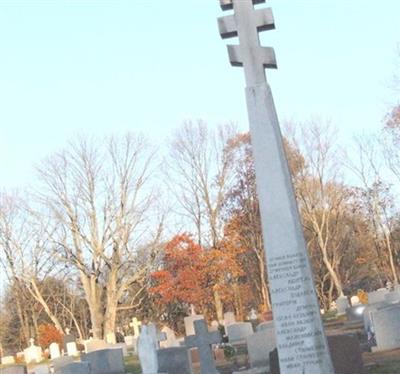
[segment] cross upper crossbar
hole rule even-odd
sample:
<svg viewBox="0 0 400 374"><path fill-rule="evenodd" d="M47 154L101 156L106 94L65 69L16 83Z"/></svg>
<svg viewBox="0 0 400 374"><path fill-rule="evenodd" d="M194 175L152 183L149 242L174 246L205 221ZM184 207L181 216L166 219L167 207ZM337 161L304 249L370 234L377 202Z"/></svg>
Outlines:
<svg viewBox="0 0 400 374"><path fill-rule="evenodd" d="M265 68L276 68L276 60L274 50L268 47L261 47L258 33L265 30L270 30L275 28L274 20L271 8L255 9L254 4L262 3L266 0L220 0L222 9L234 9L234 14L225 16L218 19L219 32L223 39L238 36L239 40L239 45L228 45L228 52L231 64L234 66L244 66L247 86L259 85L266 82Z"/></svg>

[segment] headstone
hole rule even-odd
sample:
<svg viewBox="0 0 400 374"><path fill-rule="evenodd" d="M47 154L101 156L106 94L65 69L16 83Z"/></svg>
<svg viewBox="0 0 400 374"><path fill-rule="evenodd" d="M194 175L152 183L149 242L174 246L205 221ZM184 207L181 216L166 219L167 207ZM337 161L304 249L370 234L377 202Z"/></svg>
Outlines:
<svg viewBox="0 0 400 374"><path fill-rule="evenodd" d="M400 303L400 292L396 290L389 292L386 295L385 293L384 299L387 304L393 304Z"/></svg>
<svg viewBox="0 0 400 374"><path fill-rule="evenodd" d="M0 369L0 374L27 374L27 369L25 365L15 365L7 367L1 368Z"/></svg>
<svg viewBox="0 0 400 374"><path fill-rule="evenodd" d="M246 340L250 366L253 368L258 367L265 367L269 368L269 353L276 348L276 343L275 330L273 327L269 328L264 328L249 336L248 336Z"/></svg>
<svg viewBox="0 0 400 374"><path fill-rule="evenodd" d="M350 300L351 304L351 306L356 306L360 304L361 303L359 297L360 296L355 295L353 296L352 296Z"/></svg>
<svg viewBox="0 0 400 374"><path fill-rule="evenodd" d="M90 339L84 342L85 350L86 353L94 352L94 351L106 349L107 348L107 344L104 340L98 339Z"/></svg>
<svg viewBox="0 0 400 374"><path fill-rule="evenodd" d="M337 299L336 300L336 305L337 313L338 315L342 315L346 313L346 309L351 306L350 305L346 296L341 296Z"/></svg>
<svg viewBox="0 0 400 374"><path fill-rule="evenodd" d="M165 334L166 338L166 340L165 340L160 343L160 347L163 348L179 347L180 345L173 330L167 326L164 326L161 330L161 332Z"/></svg>
<svg viewBox="0 0 400 374"><path fill-rule="evenodd" d="M126 344L124 343L116 343L108 346L108 349L121 349L123 353L123 356L126 357L128 356L128 349Z"/></svg>
<svg viewBox="0 0 400 374"><path fill-rule="evenodd" d="M77 346L75 342L69 342L66 344L67 348L67 352L68 356L78 356L79 354L78 349L77 351Z"/></svg>
<svg viewBox="0 0 400 374"><path fill-rule="evenodd" d="M157 351L158 361L158 368L159 372L170 374L192 374L192 365L190 355L188 349L185 347L172 347L170 348L160 349Z"/></svg>
<svg viewBox="0 0 400 374"><path fill-rule="evenodd" d="M238 342L246 339L248 336L253 334L253 328L251 323L249 322L236 322L236 323L228 325L226 328L226 332L228 337L229 342L232 343Z"/></svg>
<svg viewBox="0 0 400 374"><path fill-rule="evenodd" d="M184 320L185 332L186 336L195 335L194 324L195 321L204 319L204 317L203 315L191 314L191 315L184 318Z"/></svg>
<svg viewBox="0 0 400 374"><path fill-rule="evenodd" d="M89 362L91 371L94 374L126 374L122 350L120 349L105 349L88 353L83 356L82 361Z"/></svg>
<svg viewBox="0 0 400 374"><path fill-rule="evenodd" d="M58 373L61 369L74 362L74 358L72 357L67 356L63 356L55 359L52 359L51 361L54 371L54 373Z"/></svg>
<svg viewBox="0 0 400 374"><path fill-rule="evenodd" d="M238 37L240 44L227 46L231 65L244 67L246 86L246 95L252 147L254 158L256 181L264 243L268 243L268 248L264 246L276 333L282 371L286 374L298 374L303 372L309 374L330 374L334 373L320 314L318 301L300 217L284 147L278 118L271 91L266 79L265 67L277 67L273 49L260 46L259 32L275 28L274 19L270 8L257 8L253 6L266 0L219 0L223 10L233 9L233 13L218 19L219 29L222 38ZM308 354L297 354L298 345L306 345Z"/></svg>
<svg viewBox="0 0 400 374"><path fill-rule="evenodd" d="M116 344L116 337L115 333L111 332L110 332L106 334L106 342L109 344Z"/></svg>
<svg viewBox="0 0 400 374"><path fill-rule="evenodd" d="M34 339L30 339L30 347L26 348L24 351L25 362L28 363L37 363L41 361L42 361L42 350L40 346L35 346L34 343Z"/></svg>
<svg viewBox="0 0 400 374"><path fill-rule="evenodd" d="M65 329L66 333L63 337L63 340L64 352L67 352L67 343L76 342L76 336L72 333L70 333L70 329L68 328Z"/></svg>
<svg viewBox="0 0 400 374"><path fill-rule="evenodd" d="M58 343L52 342L49 347L50 353L50 357L52 360L60 357L61 356L60 349Z"/></svg>
<svg viewBox="0 0 400 374"><path fill-rule="evenodd" d="M274 325L273 321L269 321L267 322L263 322L259 324L256 328L256 331L258 331L274 329Z"/></svg>
<svg viewBox="0 0 400 374"><path fill-rule="evenodd" d="M375 333L375 337L377 346L374 350L380 351L383 350L395 349L400 347L400 304L396 304L384 307L372 312L372 321L373 329Z"/></svg>
<svg viewBox="0 0 400 374"><path fill-rule="evenodd" d="M130 350L134 350L132 351L137 352L137 337L136 339L133 335L129 335L124 337L125 344L127 345L127 349Z"/></svg>
<svg viewBox="0 0 400 374"><path fill-rule="evenodd" d="M386 301L385 300L385 295L389 293L389 292L386 288L382 288L375 291L371 292L368 293L368 305L373 304Z"/></svg>
<svg viewBox="0 0 400 374"><path fill-rule="evenodd" d="M163 332L159 332L155 324L151 323L150 322L147 326L148 330L148 334L151 334L153 337L154 341L156 341L156 348L159 348L160 346L160 342L162 342L166 340L167 338L166 334Z"/></svg>
<svg viewBox="0 0 400 374"><path fill-rule="evenodd" d="M364 312L367 306L362 304L358 304L360 305L353 306L346 309L346 312L347 320L351 322L360 321L364 321Z"/></svg>
<svg viewBox="0 0 400 374"><path fill-rule="evenodd" d="M185 337L185 343L188 348L198 348L200 359L200 368L201 374L217 374L218 372L216 369L214 361L211 350L211 345L214 344L220 343L222 339L219 331L209 332L205 320L198 320L194 322L195 335Z"/></svg>
<svg viewBox="0 0 400 374"><path fill-rule="evenodd" d="M334 369L336 374L365 374L360 345L357 338L358 337L346 335L335 335L327 337L329 348L333 363ZM277 349L275 349L270 354L270 374L280 374ZM303 352L307 355L307 347L298 347L299 353Z"/></svg>
<svg viewBox="0 0 400 374"><path fill-rule="evenodd" d="M231 324L236 323L235 315L232 311L224 313L224 326L227 326Z"/></svg>
<svg viewBox="0 0 400 374"><path fill-rule="evenodd" d="M138 354L141 367L142 371L142 374L154 374L158 373L157 340L152 327L144 325L142 328L140 335L138 339Z"/></svg>
<svg viewBox="0 0 400 374"><path fill-rule="evenodd" d="M214 320L211 323L209 330L212 331L218 331L219 329L219 325L218 321Z"/></svg>
<svg viewBox="0 0 400 374"><path fill-rule="evenodd" d="M91 371L89 362L75 362L67 365L63 367L57 372L54 373L56 374L95 374L91 372Z"/></svg>
<svg viewBox="0 0 400 374"><path fill-rule="evenodd" d="M15 360L14 356L5 356L1 358L1 364L4 365L8 365L15 364Z"/></svg>
<svg viewBox="0 0 400 374"><path fill-rule="evenodd" d="M134 335L137 339L139 337L140 333L140 326L142 325L141 321L137 321L139 320L135 317L134 317L131 322L130 325L134 330Z"/></svg>

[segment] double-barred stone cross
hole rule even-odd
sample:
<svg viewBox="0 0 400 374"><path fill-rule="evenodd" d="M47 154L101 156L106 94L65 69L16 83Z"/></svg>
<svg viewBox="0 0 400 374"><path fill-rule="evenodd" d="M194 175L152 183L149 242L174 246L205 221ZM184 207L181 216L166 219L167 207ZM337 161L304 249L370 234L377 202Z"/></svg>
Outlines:
<svg viewBox="0 0 400 374"><path fill-rule="evenodd" d="M222 38L238 37L239 45L228 45L229 60L233 66L243 66L246 80L246 95L252 145L255 163L257 190L260 203L260 209L268 272L279 358L281 374L334 374L333 368L322 323L309 260L289 170L285 154L277 115L270 88L266 80L265 68L276 68L275 54L272 48L261 47L259 39L259 31L274 29L274 18L270 9L254 8L255 4L265 3L265 0L219 0L223 10L233 10L233 14L218 19L219 29Z"/></svg>

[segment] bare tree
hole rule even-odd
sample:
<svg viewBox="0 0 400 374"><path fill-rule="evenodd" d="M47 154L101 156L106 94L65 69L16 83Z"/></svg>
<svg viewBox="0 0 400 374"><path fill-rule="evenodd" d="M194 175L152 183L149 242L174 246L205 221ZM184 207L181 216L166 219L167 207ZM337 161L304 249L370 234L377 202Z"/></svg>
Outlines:
<svg viewBox="0 0 400 374"><path fill-rule="evenodd" d="M210 129L203 121L193 122L187 121L176 131L170 143L170 152L167 164L168 168L167 178L171 190L174 194L179 207L179 213L191 221L196 231L199 244L211 248L218 248L223 236L223 222L222 211L223 203L232 180L233 157L227 146L228 142L236 133L235 125L229 124L220 126L214 130ZM218 319L223 320L223 307L218 292L214 291L215 302Z"/></svg>
<svg viewBox="0 0 400 374"><path fill-rule="evenodd" d="M398 275L396 267L396 252L393 243L392 230L393 222L392 218L393 202L390 191L390 186L384 181L383 172L383 161L381 150L382 144L379 139L370 137L359 137L355 141L358 160L348 164L351 169L359 179L361 183L362 192L361 196L364 202L367 216L372 224L372 228L375 240L375 246L382 266L385 266L385 260L388 266L391 280L397 284L398 282ZM392 170L396 176L398 166L393 158L389 163L393 162ZM385 152L389 152L387 147Z"/></svg>
<svg viewBox="0 0 400 374"><path fill-rule="evenodd" d="M140 281L144 277L161 234L161 224L154 208L155 192L150 181L155 152L142 137L129 134L122 138L110 138L100 144L84 139L70 144L69 148L50 157L38 168L43 187L39 194L41 202L49 208L56 227L52 237L57 249L55 255L68 266L73 266L78 272L89 308L93 335L98 338L114 331L118 304L130 286Z"/></svg>

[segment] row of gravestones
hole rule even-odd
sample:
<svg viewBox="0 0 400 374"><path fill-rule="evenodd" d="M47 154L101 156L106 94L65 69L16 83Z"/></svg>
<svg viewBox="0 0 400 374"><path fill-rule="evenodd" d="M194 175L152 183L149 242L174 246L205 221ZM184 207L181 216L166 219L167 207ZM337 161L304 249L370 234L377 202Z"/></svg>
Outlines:
<svg viewBox="0 0 400 374"><path fill-rule="evenodd" d="M344 296L337 301L338 311L342 314L346 314L349 322L359 322L363 324L365 332L368 337L368 342L372 351L380 351L400 348L400 285L397 285L392 288L382 288L372 292L368 293L368 303L364 305L360 304L350 306L347 300Z"/></svg>

